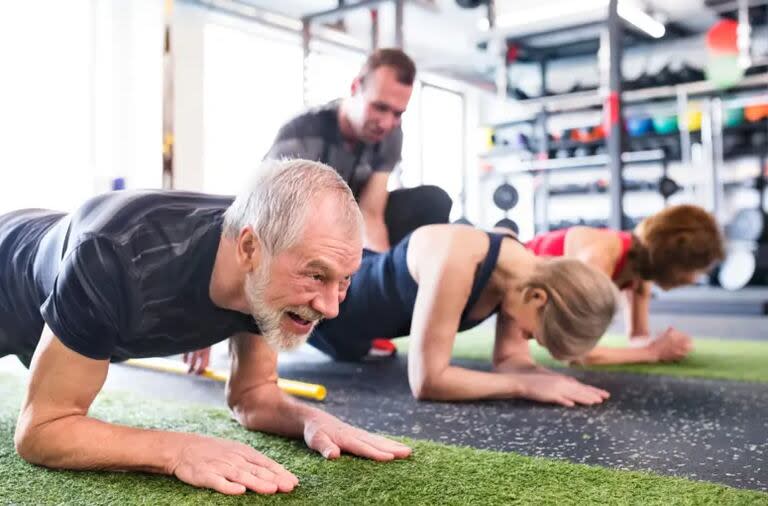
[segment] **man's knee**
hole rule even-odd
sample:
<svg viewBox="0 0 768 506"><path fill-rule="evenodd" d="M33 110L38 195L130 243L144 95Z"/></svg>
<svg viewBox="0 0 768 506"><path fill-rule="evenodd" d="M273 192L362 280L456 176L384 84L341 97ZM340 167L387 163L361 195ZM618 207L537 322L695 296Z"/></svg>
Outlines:
<svg viewBox="0 0 768 506"><path fill-rule="evenodd" d="M447 223L453 202L451 198L445 190L437 186L431 185L426 185L416 188L421 191L419 197L428 204L428 208L433 211L435 216L444 216Z"/></svg>

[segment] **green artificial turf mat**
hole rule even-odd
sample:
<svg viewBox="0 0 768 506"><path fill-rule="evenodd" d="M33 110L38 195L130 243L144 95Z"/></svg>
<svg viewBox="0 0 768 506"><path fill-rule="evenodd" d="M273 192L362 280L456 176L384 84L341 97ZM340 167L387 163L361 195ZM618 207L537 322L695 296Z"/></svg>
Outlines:
<svg viewBox="0 0 768 506"><path fill-rule="evenodd" d="M228 497L186 485L171 477L134 473L52 471L25 463L14 452L12 438L22 387L18 378L0 374L0 503L46 505L53 504L186 505L286 503L305 504L457 504L599 504L676 505L768 504L768 494L638 472L620 471L505 453L446 446L437 443L406 441L416 449L409 460L381 464L348 456L333 462L326 461L299 442L246 431L233 422L226 411L187 404L139 400L134 395L113 393L99 395L91 414L101 419L137 426L199 432L246 442L283 464L300 478L301 484L292 494L264 497L250 493L245 496Z"/></svg>
<svg viewBox="0 0 768 506"><path fill-rule="evenodd" d="M694 351L687 357L678 363L656 364L642 364L599 366L585 367L590 370L627 372L687 377L695 377L717 379L726 379L756 382L768 382L768 342L727 340L711 338L695 338L694 343ZM458 335L452 355L456 358L491 360L494 332L492 326L481 326ZM553 360L545 350L534 342L531 347L532 354L539 363L550 366L563 366L563 364ZM626 345L627 337L609 335L600 340L600 345L621 347ZM399 350L407 352L408 338L395 339Z"/></svg>

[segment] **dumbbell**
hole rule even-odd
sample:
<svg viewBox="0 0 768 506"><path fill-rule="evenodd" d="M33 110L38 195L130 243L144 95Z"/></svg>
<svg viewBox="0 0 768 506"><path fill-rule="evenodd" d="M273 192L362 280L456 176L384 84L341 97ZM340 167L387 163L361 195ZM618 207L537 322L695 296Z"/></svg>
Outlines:
<svg viewBox="0 0 768 506"><path fill-rule="evenodd" d="M765 213L760 209L741 209L736 214L733 219L726 227L726 233L729 238L733 239L749 241L759 241L768 239L768 220Z"/></svg>
<svg viewBox="0 0 768 506"><path fill-rule="evenodd" d="M495 189L493 196L493 201L496 206L503 211L507 211L513 208L517 205L519 197L518 193L515 187L505 182Z"/></svg>
<svg viewBox="0 0 768 506"><path fill-rule="evenodd" d="M575 149L573 153L575 157L584 157L593 155L595 152L595 148L591 146L580 146Z"/></svg>
<svg viewBox="0 0 768 506"><path fill-rule="evenodd" d="M662 176L659 180L657 184L659 193L666 199L683 189L674 180L666 176Z"/></svg>
<svg viewBox="0 0 768 506"><path fill-rule="evenodd" d="M515 221L505 217L498 221L495 225L495 227L500 228L505 228L509 229L515 233L516 235L519 234L519 228Z"/></svg>
<svg viewBox="0 0 768 506"><path fill-rule="evenodd" d="M741 250L731 251L723 262L719 267L717 273L717 280L720 286L728 290L737 290L757 281L768 279L768 244L762 244L754 251L745 249Z"/></svg>
<svg viewBox="0 0 768 506"><path fill-rule="evenodd" d="M752 133L750 140L750 145L754 152L768 152L768 131L760 130Z"/></svg>
<svg viewBox="0 0 768 506"><path fill-rule="evenodd" d="M473 225L467 218L462 216L460 218L453 222L454 224L469 225Z"/></svg>
<svg viewBox="0 0 768 506"><path fill-rule="evenodd" d="M522 133L518 133L513 136L511 144L514 148L518 150L522 150L532 152L534 151L531 144L530 140L526 134Z"/></svg>
<svg viewBox="0 0 768 506"><path fill-rule="evenodd" d="M495 224L496 227L501 227L510 229L517 235L519 232L519 228L517 224L506 216L506 213L517 205L519 197L518 193L515 187L506 182L497 187L493 195L493 200L496 206L505 212L505 217Z"/></svg>

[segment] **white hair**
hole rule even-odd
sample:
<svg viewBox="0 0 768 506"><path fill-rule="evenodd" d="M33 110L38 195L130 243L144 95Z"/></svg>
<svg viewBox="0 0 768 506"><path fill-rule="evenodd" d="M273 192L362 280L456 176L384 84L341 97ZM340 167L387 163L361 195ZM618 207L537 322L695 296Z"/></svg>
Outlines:
<svg viewBox="0 0 768 506"><path fill-rule="evenodd" d="M239 195L224 214L223 231L225 237L236 239L244 227L251 227L265 250L271 256L291 247L300 240L307 217L318 197L330 194L334 196L338 211L337 220L351 232L362 234L362 215L349 187L336 171L323 163L299 159L287 160L268 160L262 163L251 184L249 190Z"/></svg>

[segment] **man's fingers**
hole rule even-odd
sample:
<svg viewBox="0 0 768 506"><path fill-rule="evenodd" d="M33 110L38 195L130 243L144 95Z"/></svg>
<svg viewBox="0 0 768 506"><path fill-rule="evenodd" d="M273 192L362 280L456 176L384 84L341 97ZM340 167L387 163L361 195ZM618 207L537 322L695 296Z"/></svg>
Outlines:
<svg viewBox="0 0 768 506"><path fill-rule="evenodd" d="M394 459L395 455L390 452L380 450L357 435L353 433L351 434L345 434L341 437L344 439L340 444L344 451L363 457L378 461L388 461Z"/></svg>
<svg viewBox="0 0 768 506"><path fill-rule="evenodd" d="M299 481L297 477L278 463L253 449L253 448L244 445L238 449L237 454L246 461L255 466L267 470L277 477L276 483L280 485L281 492L290 485L291 489L298 485Z"/></svg>
<svg viewBox="0 0 768 506"><path fill-rule="evenodd" d="M260 466L267 469L274 474L283 482L291 484L291 489L299 484L299 479L292 473L276 462L272 461L268 461L270 463Z"/></svg>
<svg viewBox="0 0 768 506"><path fill-rule="evenodd" d="M339 457L341 453L341 449L338 445L334 443L328 435L320 430L318 430L311 439L309 446L317 451L327 459L335 459Z"/></svg>
<svg viewBox="0 0 768 506"><path fill-rule="evenodd" d="M192 373L194 369L193 359L194 355L189 353L184 353L182 357L183 362L188 366L187 373Z"/></svg>
<svg viewBox="0 0 768 506"><path fill-rule="evenodd" d="M196 374L202 374L205 370L208 364L207 358L203 356L199 356L196 365L196 371L195 369Z"/></svg>
<svg viewBox="0 0 768 506"><path fill-rule="evenodd" d="M245 493L247 489L243 484L233 482L228 480L221 475L215 472L208 472L200 478L199 486L212 489L218 492L229 495L239 495Z"/></svg>
<svg viewBox="0 0 768 506"><path fill-rule="evenodd" d="M412 452L411 448L403 444L385 437L361 431L359 438L363 440L370 445L381 451L390 453L396 457L394 458L407 458Z"/></svg>
<svg viewBox="0 0 768 506"><path fill-rule="evenodd" d="M254 465L252 468L251 473L262 480L276 484L279 492L287 493L292 491L297 484L293 480L286 476L281 474L276 474L269 470L263 467Z"/></svg>
<svg viewBox="0 0 768 506"><path fill-rule="evenodd" d="M251 470L242 468L228 463L223 463L217 467L220 474L228 481L243 485L248 489L261 494L275 494L278 490L278 484L261 478L253 474Z"/></svg>

